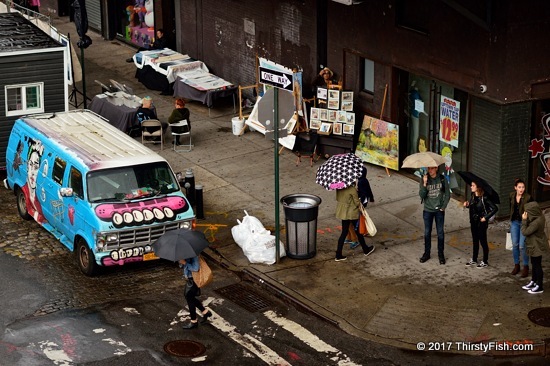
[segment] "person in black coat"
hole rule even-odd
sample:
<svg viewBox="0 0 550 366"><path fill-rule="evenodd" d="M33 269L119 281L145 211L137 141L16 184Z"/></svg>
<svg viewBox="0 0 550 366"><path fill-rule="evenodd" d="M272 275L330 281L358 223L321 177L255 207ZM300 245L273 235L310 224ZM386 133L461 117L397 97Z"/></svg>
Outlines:
<svg viewBox="0 0 550 366"><path fill-rule="evenodd" d="M162 29L158 29L156 33L156 37L154 41L150 46L149 48L140 47L135 53L147 50L162 50L168 46L168 41L167 39L164 35L164 30ZM133 62L133 58L129 58L125 61L129 63Z"/></svg>
<svg viewBox="0 0 550 366"><path fill-rule="evenodd" d="M375 201L371 187L369 182L366 177L367 173L367 168L363 166L361 175L358 180L358 193L361 204L365 207L367 207L368 202L373 202Z"/></svg>
<svg viewBox="0 0 550 366"><path fill-rule="evenodd" d="M495 215L498 209L494 203L486 196L482 186L477 182L473 181L471 184L472 195L469 201L464 202L464 207L469 207L469 214L471 229L473 244L473 255L469 262L466 263L466 266L477 266L477 268L483 268L488 266L488 256L489 250L487 238L488 223L490 218ZM478 264L477 262L480 243L483 249L483 260Z"/></svg>

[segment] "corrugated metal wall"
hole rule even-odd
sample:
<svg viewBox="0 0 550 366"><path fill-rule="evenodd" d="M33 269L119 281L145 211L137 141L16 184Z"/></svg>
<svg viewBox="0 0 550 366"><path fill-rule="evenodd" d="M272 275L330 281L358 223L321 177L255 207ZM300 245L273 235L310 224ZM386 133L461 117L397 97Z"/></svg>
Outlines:
<svg viewBox="0 0 550 366"><path fill-rule="evenodd" d="M88 19L89 27L101 33L102 29L101 14L101 7L100 0L88 0L84 3L86 4L86 8Z"/></svg>
<svg viewBox="0 0 550 366"><path fill-rule="evenodd" d="M63 51L55 52L41 52L37 51L36 53L24 55L4 56L0 58L0 72L4 75L0 79L0 169L6 168L6 158L5 153L10 133L14 122L18 117L14 116L6 117L5 102L5 85L18 85L28 83L44 82L44 105L46 114L65 110L64 58ZM48 69L48 73L43 71Z"/></svg>

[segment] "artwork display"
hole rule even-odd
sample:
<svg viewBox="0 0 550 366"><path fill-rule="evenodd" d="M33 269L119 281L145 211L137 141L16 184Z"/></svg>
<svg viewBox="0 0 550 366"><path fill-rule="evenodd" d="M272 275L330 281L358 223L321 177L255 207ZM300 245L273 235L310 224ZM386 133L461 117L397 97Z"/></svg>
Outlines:
<svg viewBox="0 0 550 366"><path fill-rule="evenodd" d="M331 133L332 127L332 123L327 122L323 122L320 127L318 131L318 133L324 135L328 135Z"/></svg>
<svg viewBox="0 0 550 366"><path fill-rule="evenodd" d="M310 115L310 119L313 120L318 120L320 119L319 112L319 108L311 108Z"/></svg>
<svg viewBox="0 0 550 366"><path fill-rule="evenodd" d="M351 112L346 112L346 123L349 124L355 124L355 113Z"/></svg>
<svg viewBox="0 0 550 366"><path fill-rule="evenodd" d="M337 111L335 110L328 110L328 121L331 122L337 122Z"/></svg>
<svg viewBox="0 0 550 366"><path fill-rule="evenodd" d="M328 92L329 91L325 88L318 87L317 90L317 99L326 100L327 100Z"/></svg>
<svg viewBox="0 0 550 366"><path fill-rule="evenodd" d="M322 121L328 121L328 109L319 109L319 119Z"/></svg>
<svg viewBox="0 0 550 366"><path fill-rule="evenodd" d="M381 166L395 170L399 169L398 163L399 149L398 139L399 133L399 126L370 116L365 116L362 125L356 149L356 155L366 162ZM345 126L352 126L350 125L344 125L344 134L345 132Z"/></svg>
<svg viewBox="0 0 550 366"><path fill-rule="evenodd" d="M347 112L345 111L337 111L337 122L346 123L347 121Z"/></svg>
<svg viewBox="0 0 550 366"><path fill-rule="evenodd" d="M342 101L341 109L345 111L353 111L353 102L347 101Z"/></svg>
<svg viewBox="0 0 550 366"><path fill-rule="evenodd" d="M316 130L320 129L321 125L321 121L319 120L311 120L310 123L310 129L318 129Z"/></svg>
<svg viewBox="0 0 550 366"><path fill-rule="evenodd" d="M354 125L346 124L344 124L342 125L343 129L343 134L349 135L353 135L354 133Z"/></svg>
<svg viewBox="0 0 550 366"><path fill-rule="evenodd" d="M342 135L342 123L336 122L334 123L333 124L333 134L338 135Z"/></svg>
<svg viewBox="0 0 550 366"><path fill-rule="evenodd" d="M316 108L311 108L310 128L318 130L317 133L324 135L334 134L335 135L354 135L355 129L355 114L353 111L353 99L354 93L351 91L344 91L332 89L321 88L317 87L317 103Z"/></svg>
<svg viewBox="0 0 550 366"><path fill-rule="evenodd" d="M328 108L331 109L340 109L340 91L338 90L329 90L328 93Z"/></svg>

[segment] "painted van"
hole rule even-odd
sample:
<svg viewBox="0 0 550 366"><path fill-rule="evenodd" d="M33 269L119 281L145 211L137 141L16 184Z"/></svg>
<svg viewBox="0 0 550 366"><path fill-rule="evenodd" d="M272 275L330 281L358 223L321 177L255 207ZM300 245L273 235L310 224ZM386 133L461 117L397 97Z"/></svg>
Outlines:
<svg viewBox="0 0 550 366"><path fill-rule="evenodd" d="M129 262L157 259L152 250L152 243L167 231L183 228L192 229L195 222L194 212L187 199L182 193L177 179L167 161L159 155L114 127L101 117L87 109L53 114L24 116L16 121L10 135L6 152L7 176L3 184L14 192L20 216L25 219L33 219L51 233L68 248L76 253L76 261L81 271L87 275L94 275L100 266L122 265Z"/></svg>

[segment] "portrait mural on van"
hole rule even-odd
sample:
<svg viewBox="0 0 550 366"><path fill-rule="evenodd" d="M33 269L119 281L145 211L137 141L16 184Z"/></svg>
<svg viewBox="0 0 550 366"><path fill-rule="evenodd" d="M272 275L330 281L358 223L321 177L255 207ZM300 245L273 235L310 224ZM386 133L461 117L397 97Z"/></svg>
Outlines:
<svg viewBox="0 0 550 366"><path fill-rule="evenodd" d="M41 164L42 156L44 151L44 147L41 141L30 138L28 138L28 142L29 146L27 156L27 175L26 184L21 188L25 196L27 211L38 223L44 223L48 221L44 217L40 200L45 201L44 192L37 190L37 179ZM16 154L21 154L23 148L19 149L19 144ZM21 158L16 156L14 161L21 161Z"/></svg>

